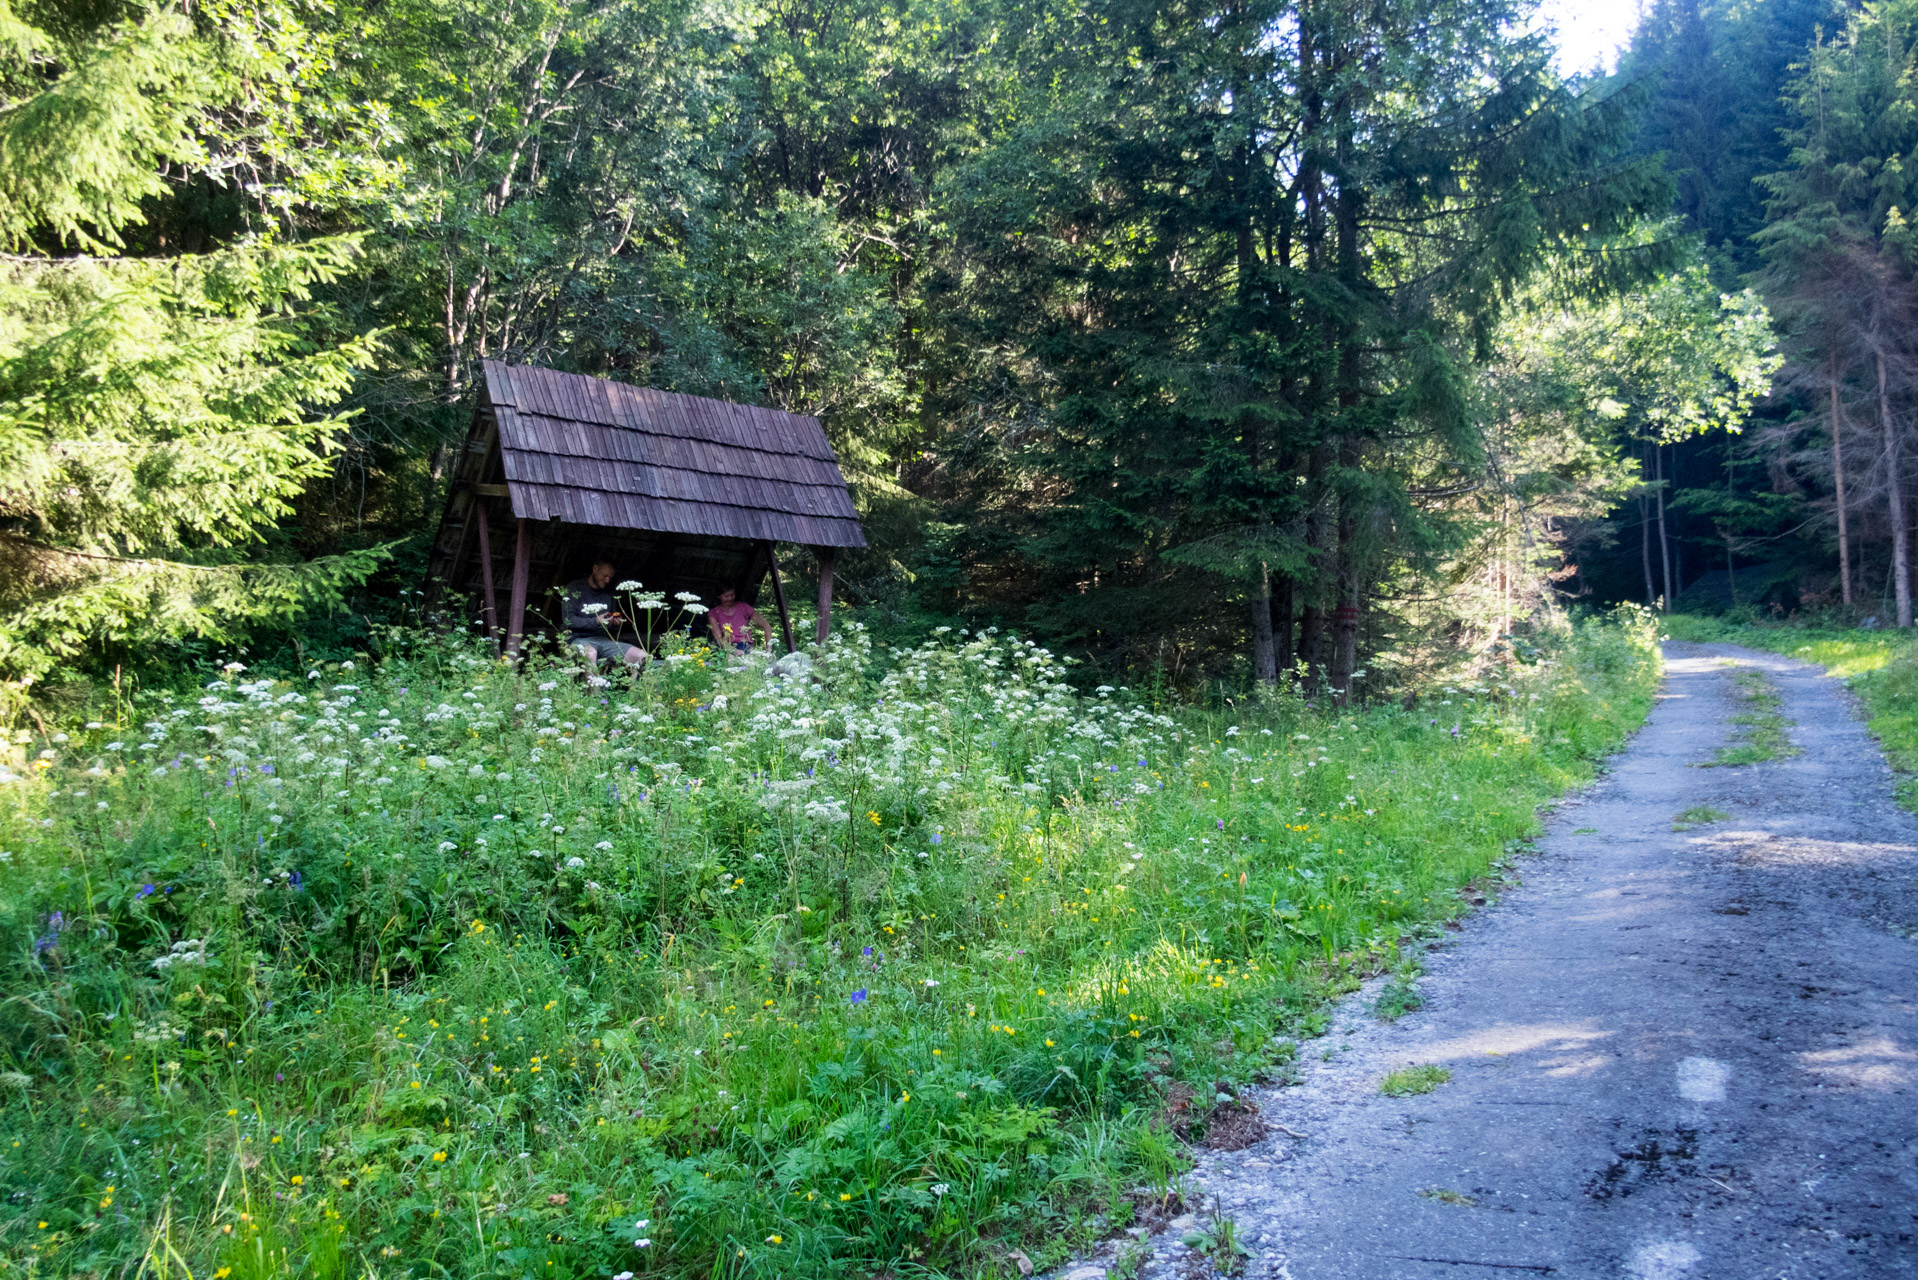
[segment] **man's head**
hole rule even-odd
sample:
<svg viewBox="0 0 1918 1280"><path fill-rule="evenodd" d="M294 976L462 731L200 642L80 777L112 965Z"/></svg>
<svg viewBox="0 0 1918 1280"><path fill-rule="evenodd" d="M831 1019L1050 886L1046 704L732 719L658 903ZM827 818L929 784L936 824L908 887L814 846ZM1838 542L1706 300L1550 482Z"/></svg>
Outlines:
<svg viewBox="0 0 1918 1280"><path fill-rule="evenodd" d="M599 561L593 564L587 579L589 585L595 589L604 589L612 582L616 568L609 562Z"/></svg>
<svg viewBox="0 0 1918 1280"><path fill-rule="evenodd" d="M729 606L735 603L736 597L736 592L734 588L730 587L726 587L720 592L719 602L721 606Z"/></svg>

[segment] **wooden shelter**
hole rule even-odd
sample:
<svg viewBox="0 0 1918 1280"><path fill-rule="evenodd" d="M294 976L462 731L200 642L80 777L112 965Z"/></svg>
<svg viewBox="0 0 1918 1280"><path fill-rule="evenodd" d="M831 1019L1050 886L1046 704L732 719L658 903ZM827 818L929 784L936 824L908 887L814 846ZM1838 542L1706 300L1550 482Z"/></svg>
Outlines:
<svg viewBox="0 0 1918 1280"><path fill-rule="evenodd" d="M833 450L816 418L526 366L485 361L481 394L428 563L428 607L468 609L465 616L517 654L531 610L539 624L558 625L549 598L566 582L585 576L595 561L611 561L621 579L639 579L648 591L692 592L710 604L726 586L751 604L769 576L786 648L794 647L775 547L782 542L810 547L820 564L817 640L827 637L836 551L866 544ZM502 611L497 588L507 584L510 602Z"/></svg>

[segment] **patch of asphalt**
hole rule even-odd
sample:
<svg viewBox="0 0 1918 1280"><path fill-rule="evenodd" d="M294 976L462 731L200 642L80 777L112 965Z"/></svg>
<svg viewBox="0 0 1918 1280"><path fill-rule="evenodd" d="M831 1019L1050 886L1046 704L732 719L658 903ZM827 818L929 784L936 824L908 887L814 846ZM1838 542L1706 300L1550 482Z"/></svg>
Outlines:
<svg viewBox="0 0 1918 1280"><path fill-rule="evenodd" d="M1233 1219L1250 1252L1244 1274L1281 1280L1422 1280L1546 1276L1566 1280L1845 1280L1918 1275L1918 822L1893 802L1893 775L1838 684L1802 663L1727 646L1667 645L1667 681L1647 724L1595 785L1557 808L1518 886L1427 956L1422 1008L1389 1025L1368 1015L1373 989L1344 1000L1327 1035L1302 1047L1302 1084L1256 1094L1273 1134L1246 1151L1201 1154L1186 1197ZM1731 736L1730 662L1764 669L1779 690L1798 756L1748 766L1700 769ZM1147 1241L1140 1280L1206 1273L1179 1238L1204 1220L1187 1218ZM1426 1062L1450 1069L1451 1081L1423 1097L1385 1098L1377 1084L1391 1070ZM1094 1280L1136 1243L1122 1237L1060 1273L1071 1280ZM1731 817L1677 833L1672 818L1693 805L1725 810Z"/></svg>

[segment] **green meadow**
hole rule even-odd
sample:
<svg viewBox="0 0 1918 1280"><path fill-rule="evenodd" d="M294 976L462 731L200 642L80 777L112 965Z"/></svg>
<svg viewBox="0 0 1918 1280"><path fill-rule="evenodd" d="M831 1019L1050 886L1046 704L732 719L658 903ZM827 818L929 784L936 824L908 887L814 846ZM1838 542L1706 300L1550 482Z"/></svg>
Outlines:
<svg viewBox="0 0 1918 1280"><path fill-rule="evenodd" d="M176 1278L1013 1275L1015 1249L1043 1267L1173 1191L1210 1110L1249 1080L1280 1078L1333 999L1373 974L1415 966L1415 951L1469 906L1459 890L1500 867L1537 828L1536 808L1584 780L1644 717L1659 671L1652 624L1630 610L1567 627L1478 681L1348 708L1310 706L1295 693L1203 709L1158 703L1143 690L1075 685L1064 662L1024 639L943 629L915 648L881 648L852 626L805 671L782 675L683 640L641 677L602 679L553 656L513 666L437 640L311 670L209 670L201 688L146 696L37 737L28 774L0 785L0 904L7 1016L0 1020L0 1271L18 1275Z"/></svg>

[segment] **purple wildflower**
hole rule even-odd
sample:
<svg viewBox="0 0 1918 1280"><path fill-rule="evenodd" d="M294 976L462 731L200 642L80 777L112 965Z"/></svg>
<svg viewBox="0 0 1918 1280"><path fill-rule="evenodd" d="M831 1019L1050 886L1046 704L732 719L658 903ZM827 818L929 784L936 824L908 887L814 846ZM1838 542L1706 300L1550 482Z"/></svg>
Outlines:
<svg viewBox="0 0 1918 1280"><path fill-rule="evenodd" d="M1222 818L1217 821L1217 829L1221 831L1225 829L1226 823Z"/></svg>
<svg viewBox="0 0 1918 1280"><path fill-rule="evenodd" d="M930 837L930 843L937 845L942 843L942 834L938 832L933 832Z"/></svg>

